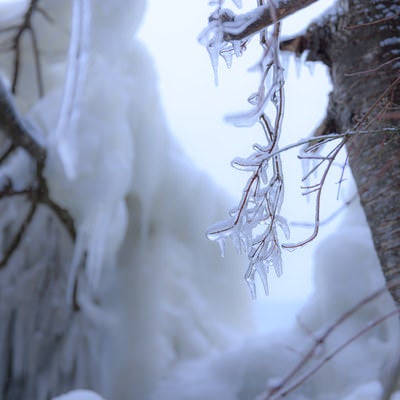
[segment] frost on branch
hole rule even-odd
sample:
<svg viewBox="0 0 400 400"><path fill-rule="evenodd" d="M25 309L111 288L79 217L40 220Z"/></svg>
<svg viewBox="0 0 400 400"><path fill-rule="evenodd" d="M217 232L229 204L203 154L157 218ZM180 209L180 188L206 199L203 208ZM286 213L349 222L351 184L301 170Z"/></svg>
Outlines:
<svg viewBox="0 0 400 400"><path fill-rule="evenodd" d="M255 152L246 159L235 159L232 164L236 168L251 173L238 206L230 211L230 218L211 227L208 232L209 239L217 241L223 249L225 240L229 238L233 241L239 252L246 253L249 259L249 264L245 277L253 298L256 294L254 279L257 273L265 288L268 293L267 274L272 266L279 277L282 272L281 249L279 230L287 239L289 235L288 225L280 213L283 198L284 186L281 163L278 145L283 115L284 99L284 87L283 70L279 57L279 41L280 25L277 21L272 27L263 29L260 34L260 44L262 51L262 56L257 66L261 76L260 83L256 93L249 96L250 111L228 117L228 121L236 125L253 125L260 122L265 134L266 145L254 145ZM228 40L229 35L243 31L259 17L260 10L265 8L264 4L243 16L235 16L232 10L222 9L222 2L218 2L218 6L209 19L209 25L200 36L200 40L206 47L210 55L216 80L219 56L224 57L229 67L231 60L226 57L234 55L240 56L251 37L245 37L239 40ZM269 3L270 12L274 15L274 5Z"/></svg>
<svg viewBox="0 0 400 400"><path fill-rule="evenodd" d="M239 251L247 253L249 260L249 266L246 272L245 277L250 289L253 299L256 294L254 280L256 272L262 281L266 294L268 291L267 274L272 266L277 276L282 274L281 248L278 231L282 231L287 239L289 235L289 230L285 219L279 215L283 197L284 186L281 163L279 154L270 157L270 145L265 148L255 145L255 152L246 159L235 159L232 164L240 170L252 172L244 189L239 205L234 209L230 211L230 218L211 227L208 232L209 239L218 241L223 250L224 243L227 238L231 239Z"/></svg>

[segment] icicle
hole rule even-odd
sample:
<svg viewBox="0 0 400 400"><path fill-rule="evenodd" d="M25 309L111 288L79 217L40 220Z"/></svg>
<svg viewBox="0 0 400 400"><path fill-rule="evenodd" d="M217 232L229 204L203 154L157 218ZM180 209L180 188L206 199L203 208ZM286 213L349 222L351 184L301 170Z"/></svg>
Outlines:
<svg viewBox="0 0 400 400"><path fill-rule="evenodd" d="M225 256L225 239L221 238L222 239L217 239L217 242L219 246L221 254L221 257L224 258Z"/></svg>
<svg viewBox="0 0 400 400"><path fill-rule="evenodd" d="M259 276L263 286L265 294L267 297L269 295L268 278L267 276L268 272L268 266L266 266L263 262L259 262L256 267L258 275Z"/></svg>
<svg viewBox="0 0 400 400"><path fill-rule="evenodd" d="M217 48L211 44L210 43L207 47L207 51L210 57L211 62L214 76L214 82L217 87L218 85L218 63L219 53Z"/></svg>
<svg viewBox="0 0 400 400"><path fill-rule="evenodd" d="M257 106L257 105L259 101L259 96L258 91L257 93L253 93L253 94L249 96L247 100L249 104L254 105L252 106Z"/></svg>
<svg viewBox="0 0 400 400"><path fill-rule="evenodd" d="M274 268L275 273L277 277L283 276L282 275L283 271L282 264L282 258L281 251L280 247L276 246L274 250L272 255L270 257L270 263Z"/></svg>
<svg viewBox="0 0 400 400"><path fill-rule="evenodd" d="M213 225L207 230L206 235L209 240L216 241L220 239L229 235L231 230L230 223L231 222L226 221L222 221Z"/></svg>
<svg viewBox="0 0 400 400"><path fill-rule="evenodd" d="M249 289L252 300L256 300L256 286L254 281L254 277L256 270L255 270L253 265L251 264L246 272L245 277L244 277Z"/></svg>
<svg viewBox="0 0 400 400"><path fill-rule="evenodd" d="M243 53L243 50L241 41L233 41L232 43L235 56L237 57L241 57Z"/></svg>
<svg viewBox="0 0 400 400"><path fill-rule="evenodd" d="M229 47L220 51L220 54L225 61L227 68L230 69L232 65L232 61L234 52L233 48Z"/></svg>
<svg viewBox="0 0 400 400"><path fill-rule="evenodd" d="M301 73L303 65L302 61L300 57L296 57L294 58L296 74L297 79L300 79L301 77Z"/></svg>

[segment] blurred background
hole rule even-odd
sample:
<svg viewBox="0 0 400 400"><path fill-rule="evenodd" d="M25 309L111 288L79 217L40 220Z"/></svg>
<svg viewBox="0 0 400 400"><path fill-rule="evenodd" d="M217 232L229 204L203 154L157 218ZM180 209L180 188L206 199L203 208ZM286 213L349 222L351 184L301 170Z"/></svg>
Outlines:
<svg viewBox="0 0 400 400"><path fill-rule="evenodd" d="M258 61L261 55L255 36L242 57L234 59L232 67L228 70L220 58L219 83L216 87L208 53L198 41L199 34L207 26L208 17L215 7L209 5L207 0L171 0L165 1L147 0L147 12L139 34L154 59L159 78L160 95L171 131L190 159L233 197L230 207L234 207L239 200L248 175L232 168L230 163L236 156L245 157L250 154L254 143L264 144L261 127L237 128L225 122L224 117L246 109L248 96L255 92L259 81L259 73L249 71ZM288 324L312 291L312 254L317 243L333 230L338 219L322 226L317 240L292 252L283 251L283 276L277 279L272 272L269 277L269 296L265 296L260 288L255 306L255 312L263 330L279 328ZM309 136L324 117L330 85L326 68L321 64L307 63L303 60L297 60L291 55L284 55L283 60L286 70L285 99L285 114L280 146L284 146ZM314 202L301 195L300 188L303 171L295 149L282 155L286 186L282 215L292 222L312 223L314 214ZM334 0L320 0L307 8L284 20L282 27L283 37L290 37L306 29L309 23L323 13L333 4ZM330 181L325 185L321 212L323 220L340 207L337 184L341 171L339 167L331 175ZM1 13L16 12L26 4L26 0L0 0ZM304 239L311 233L313 227L291 226L291 242ZM243 0L243 10L238 10L232 1L226 0L225 6L239 12L249 10L256 4L256 0ZM247 266L243 264L243 274Z"/></svg>

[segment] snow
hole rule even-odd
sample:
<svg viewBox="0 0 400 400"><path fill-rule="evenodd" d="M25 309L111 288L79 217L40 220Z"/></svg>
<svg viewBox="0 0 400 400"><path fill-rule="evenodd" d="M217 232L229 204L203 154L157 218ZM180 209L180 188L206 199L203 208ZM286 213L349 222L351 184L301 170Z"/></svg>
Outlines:
<svg viewBox="0 0 400 400"><path fill-rule="evenodd" d="M263 335L254 335L249 296L242 275L245 261L227 245L224 258L220 257L218 248L205 238L206 228L226 214L229 200L206 175L194 168L170 134L161 109L156 76L151 59L135 35L144 11L145 2L136 0L107 2L92 7L85 76L77 100L80 105L73 122L57 132L67 70L70 3L43 0L43 6L52 18L53 24L45 24L40 18L34 22L42 47L45 96L38 100L36 85L31 85L34 68L27 42L22 45L24 60L17 99L20 108L43 135L48 153L46 176L53 199L70 211L76 223L78 236L74 249L61 234L44 210L40 210L29 232L29 239L7 268L0 270L0 360L8 360L11 373L0 367L0 389L6 385L4 379L27 380L26 399L101 400L94 392L74 388L90 388L108 400L216 400L239 400L264 399L271 388L278 389L271 398L314 400L378 400L398 349L399 323L396 317L388 318L370 329L365 328L395 309L387 292L360 306L348 319L341 317L353 306L382 286L383 279L365 219L359 205L355 204L347 210L337 231L321 243L315 255L314 277L315 291L287 330ZM1 167L2 178L10 176L21 186L32 175L32 166L20 151ZM52 281L56 275L69 282L68 301L72 296L72 282L79 280L77 299L82 312L71 316L64 297L60 300L65 285ZM15 202L1 207L0 232L6 239L11 220L21 219L21 203ZM5 76L10 76L10 56L0 54L0 65ZM86 277L78 272L79 262L87 252ZM51 347L54 332L64 338L59 347ZM50 291L36 302L37 293L50 286ZM336 354L337 350L353 337L353 341ZM27 259L30 266L28 271L23 269ZM300 369L291 375L297 364Z"/></svg>
<svg viewBox="0 0 400 400"><path fill-rule="evenodd" d="M1 0L0 5L1 17L3 22L7 21L8 22L14 22L19 19L20 15L27 9L28 5L27 0Z"/></svg>

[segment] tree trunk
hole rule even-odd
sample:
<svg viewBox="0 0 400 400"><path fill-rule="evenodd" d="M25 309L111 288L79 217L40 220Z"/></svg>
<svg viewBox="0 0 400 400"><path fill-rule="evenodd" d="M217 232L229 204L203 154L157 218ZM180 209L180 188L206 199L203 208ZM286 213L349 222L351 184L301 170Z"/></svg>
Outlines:
<svg viewBox="0 0 400 400"><path fill-rule="evenodd" d="M355 135L347 144L349 163L358 188L361 202L365 212L385 278L389 282L400 275L400 135L398 130L400 119L400 0L347 0L338 3L337 14L326 17L323 21L310 26L306 35L302 37L301 51L305 48L309 49L308 60L322 60L329 68L333 86L328 108L328 126L337 132L356 131L367 131L371 133ZM398 284L389 288L397 304L400 304L400 289ZM388 132L387 128L394 128L394 132Z"/></svg>

